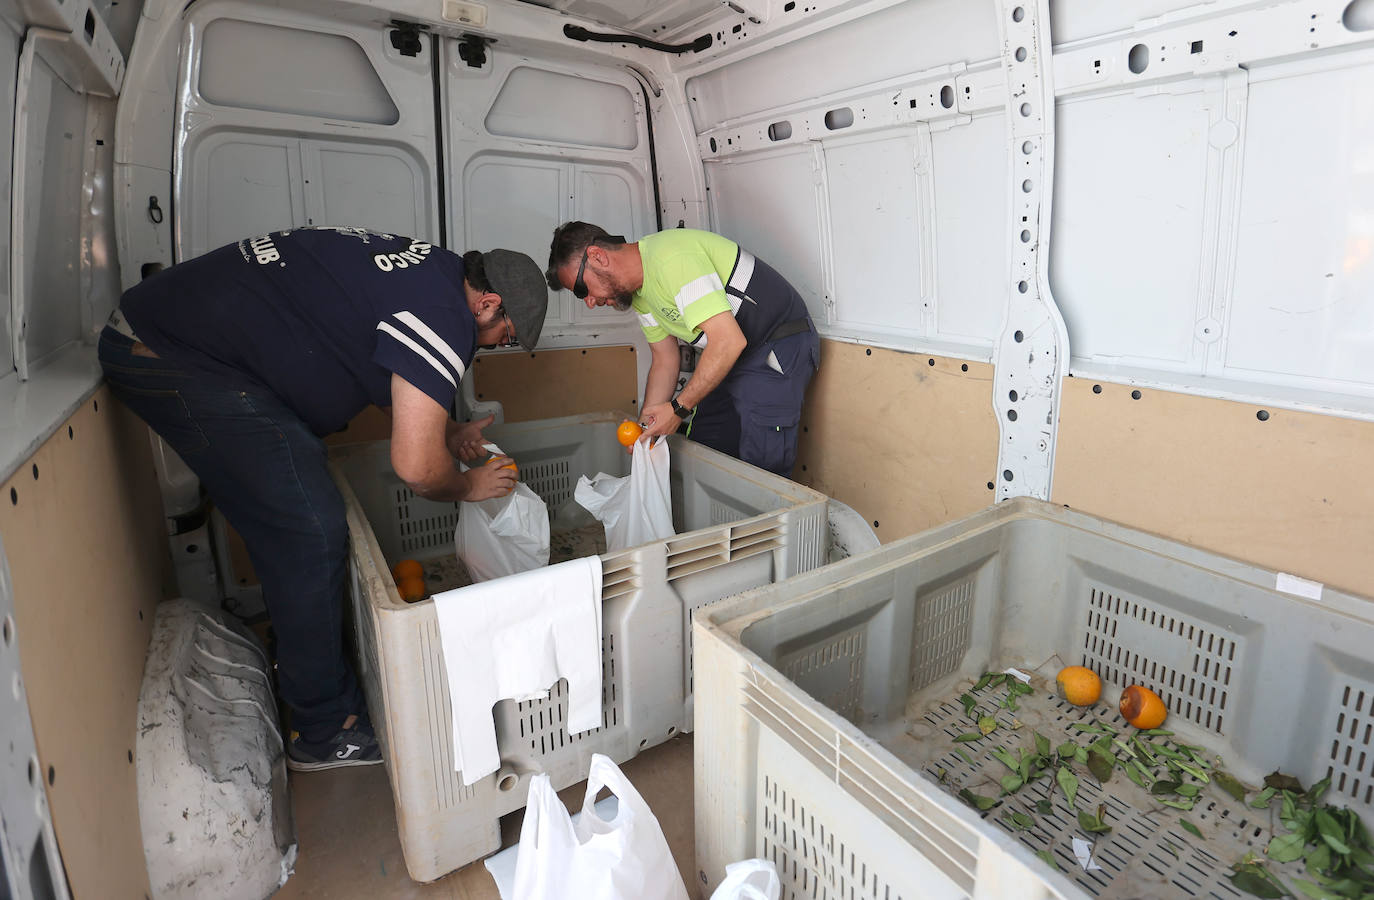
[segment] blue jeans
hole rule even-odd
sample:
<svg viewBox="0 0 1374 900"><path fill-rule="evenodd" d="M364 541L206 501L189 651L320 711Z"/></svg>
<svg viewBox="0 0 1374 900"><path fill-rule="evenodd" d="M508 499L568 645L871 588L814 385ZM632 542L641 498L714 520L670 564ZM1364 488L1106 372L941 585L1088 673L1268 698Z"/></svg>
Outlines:
<svg viewBox="0 0 1374 900"><path fill-rule="evenodd" d="M277 641L278 692L292 709L292 727L310 742L330 739L350 713L366 717L364 701L343 649L343 621L348 535L343 501L327 469L325 445L295 414L267 392L241 392L156 357L133 355L133 340L107 326L100 338L99 358L112 391L174 449L201 480L211 499L242 537L258 575Z"/></svg>

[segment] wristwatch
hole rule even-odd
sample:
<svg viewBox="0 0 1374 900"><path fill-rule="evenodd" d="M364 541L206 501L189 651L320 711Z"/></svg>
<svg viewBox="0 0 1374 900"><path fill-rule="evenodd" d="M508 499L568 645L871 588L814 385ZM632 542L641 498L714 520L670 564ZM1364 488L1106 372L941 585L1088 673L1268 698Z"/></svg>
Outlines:
<svg viewBox="0 0 1374 900"><path fill-rule="evenodd" d="M686 419L690 417L695 409L687 408L679 404L678 400L675 397L670 400L674 413L681 419Z"/></svg>

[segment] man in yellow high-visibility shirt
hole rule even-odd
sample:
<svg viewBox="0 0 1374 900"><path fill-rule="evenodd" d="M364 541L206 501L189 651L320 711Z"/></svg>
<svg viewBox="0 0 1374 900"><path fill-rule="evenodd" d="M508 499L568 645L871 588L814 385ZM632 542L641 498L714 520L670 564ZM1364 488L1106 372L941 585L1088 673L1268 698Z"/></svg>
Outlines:
<svg viewBox="0 0 1374 900"><path fill-rule="evenodd" d="M630 243L590 223L567 222L554 232L546 278L553 289L569 289L590 308L607 305L636 312L653 353L641 411L646 436L667 435L689 418L689 438L789 478L795 462L799 422L804 392L819 363L819 339L801 296L779 273L731 240L707 231L673 228ZM700 351L695 372L679 394L673 397L680 361L678 340Z"/></svg>

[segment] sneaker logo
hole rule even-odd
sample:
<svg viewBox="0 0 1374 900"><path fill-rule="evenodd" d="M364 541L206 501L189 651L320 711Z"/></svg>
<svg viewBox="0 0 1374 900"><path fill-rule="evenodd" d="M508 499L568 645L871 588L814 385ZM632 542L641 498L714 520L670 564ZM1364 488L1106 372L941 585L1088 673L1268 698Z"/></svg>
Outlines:
<svg viewBox="0 0 1374 900"><path fill-rule="evenodd" d="M358 745L350 744L346 744L344 748L337 751L335 755L338 759L343 760L348 759L363 748Z"/></svg>

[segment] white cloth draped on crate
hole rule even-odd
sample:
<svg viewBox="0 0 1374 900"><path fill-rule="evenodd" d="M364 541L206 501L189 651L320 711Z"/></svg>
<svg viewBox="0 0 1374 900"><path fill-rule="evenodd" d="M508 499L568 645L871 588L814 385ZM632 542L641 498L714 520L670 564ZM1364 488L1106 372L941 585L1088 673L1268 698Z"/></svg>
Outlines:
<svg viewBox="0 0 1374 900"><path fill-rule="evenodd" d="M602 726L602 702L602 571L600 557L590 556L434 595L434 601L450 692L453 727L454 764L466 786L499 769L500 762L492 711L493 704L502 699L526 700L547 697L549 687L566 677L569 691L567 731L572 734Z"/></svg>

